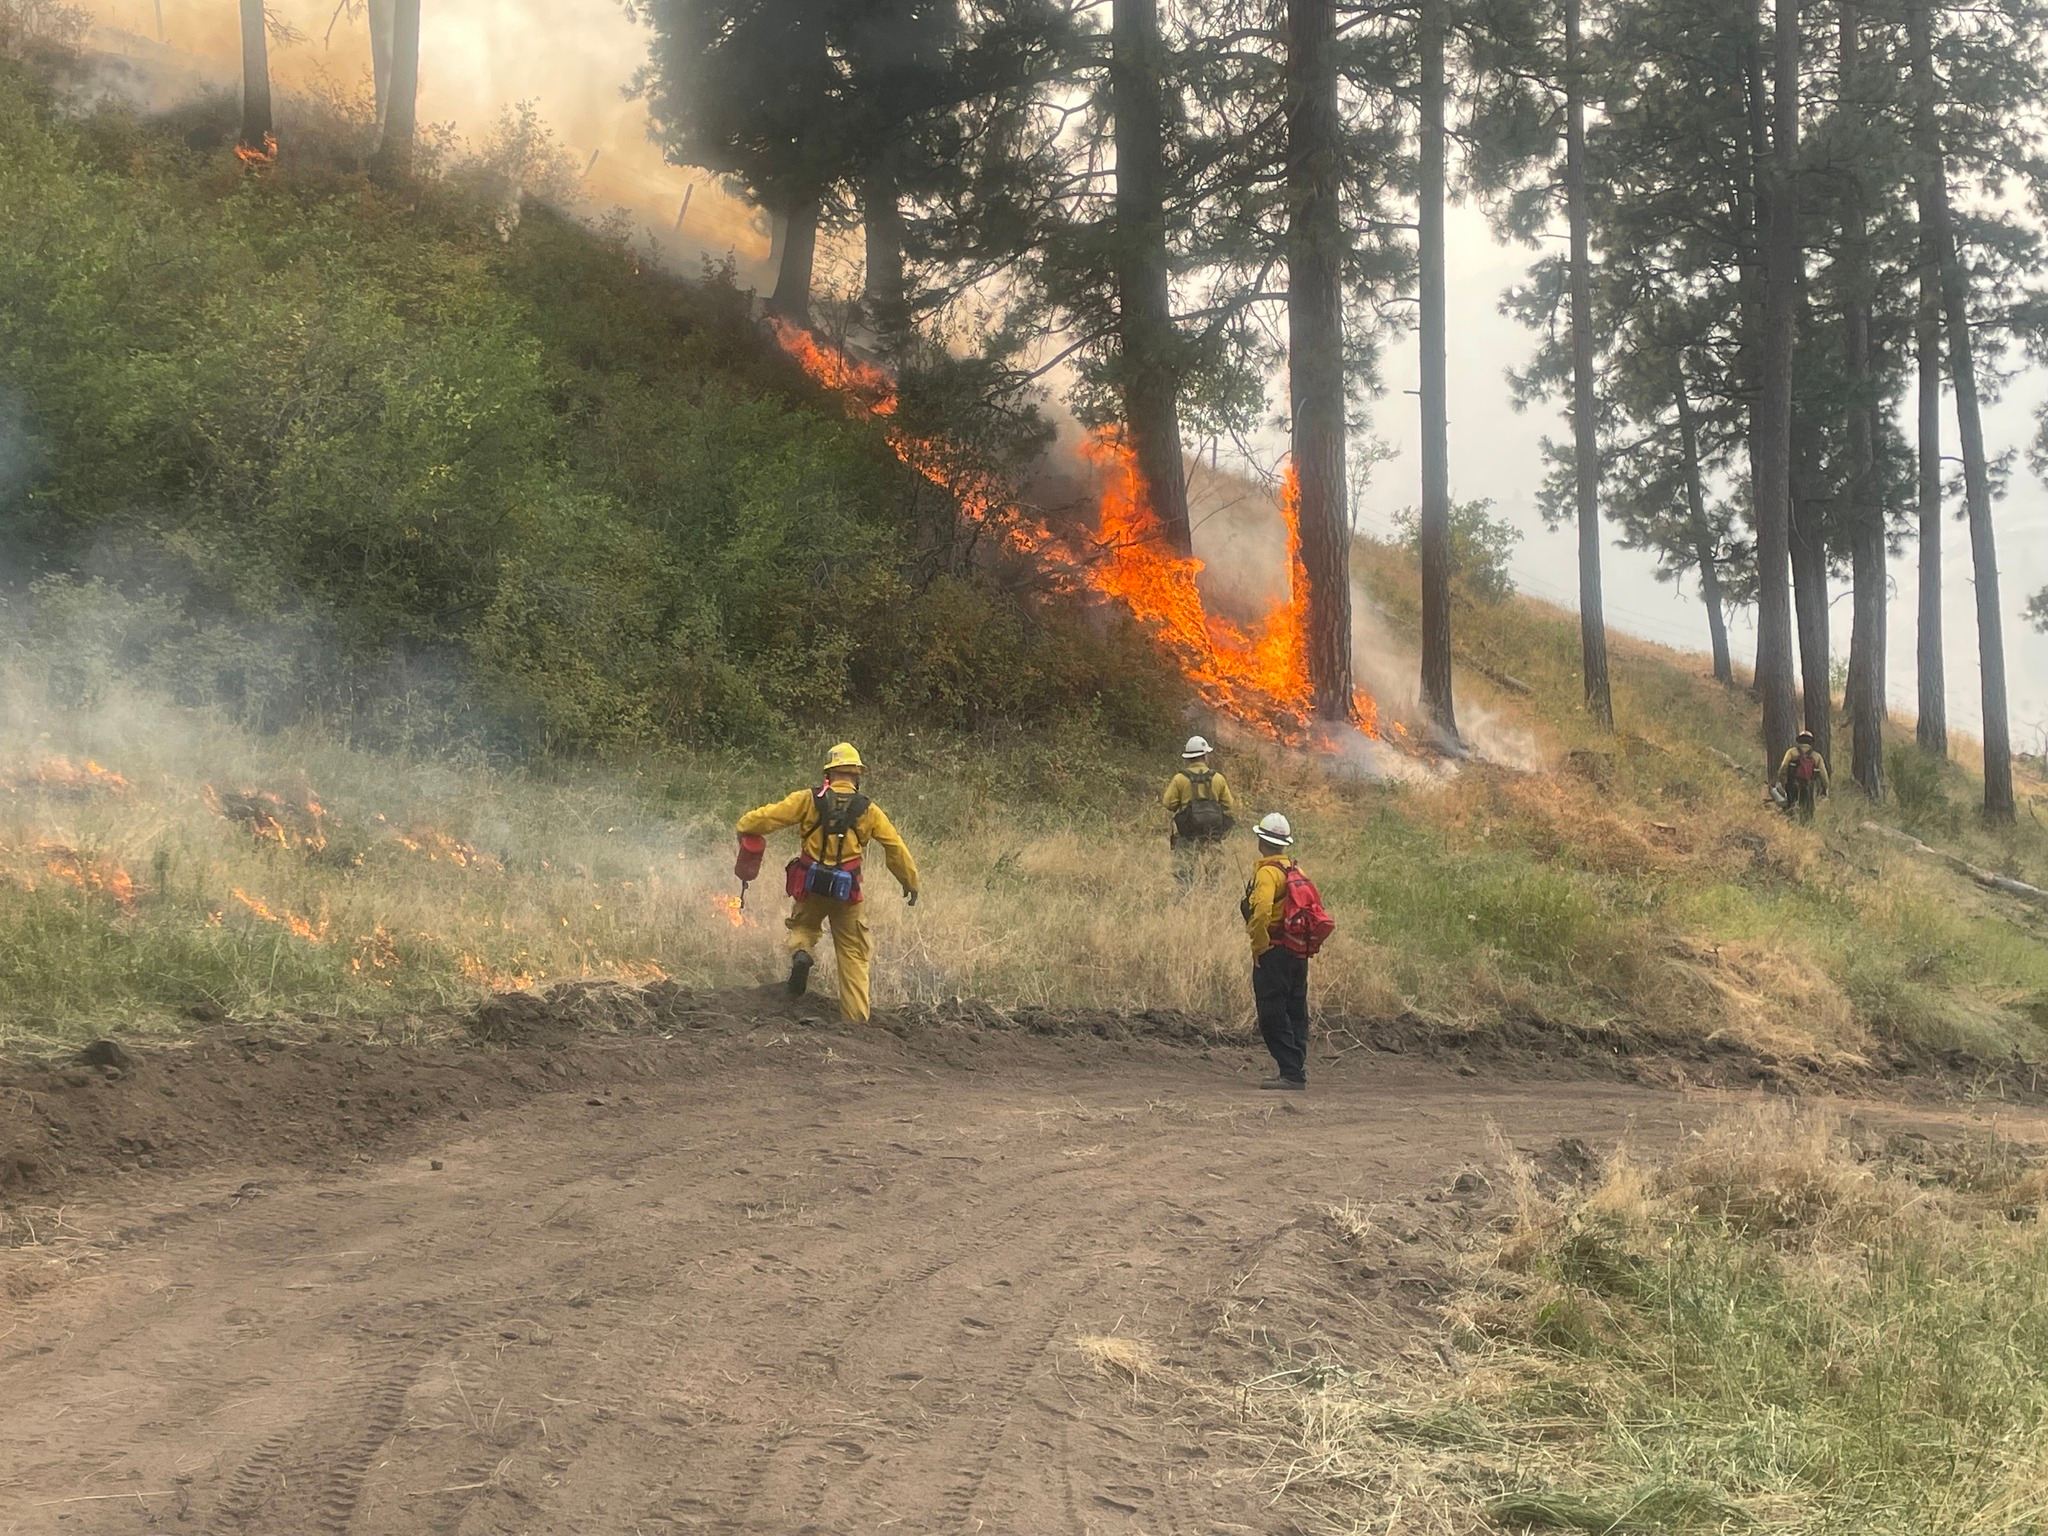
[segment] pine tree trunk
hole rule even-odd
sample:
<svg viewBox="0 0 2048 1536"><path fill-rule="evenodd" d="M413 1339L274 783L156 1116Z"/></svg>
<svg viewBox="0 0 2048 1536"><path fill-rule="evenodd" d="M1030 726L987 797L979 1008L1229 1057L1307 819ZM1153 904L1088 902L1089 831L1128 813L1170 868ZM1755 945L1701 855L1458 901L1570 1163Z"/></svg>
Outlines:
<svg viewBox="0 0 2048 1536"><path fill-rule="evenodd" d="M767 303L768 309L794 324L808 326L810 322L810 301L821 207L817 199L813 199L792 207L782 214L784 234L776 284Z"/></svg>
<svg viewBox="0 0 2048 1536"><path fill-rule="evenodd" d="M865 243L864 304L883 350L892 354L900 351L908 326L904 248L904 223L892 153L886 150L882 158L870 169L864 181L862 203Z"/></svg>
<svg viewBox="0 0 2048 1536"><path fill-rule="evenodd" d="M1335 34L1336 0L1288 0L1289 357L1293 456L1302 555L1300 577L1306 584L1309 671L1316 714L1326 720L1348 720L1352 709L1351 601L1346 463L1346 399L1342 282L1345 241L1341 218L1342 144Z"/></svg>
<svg viewBox="0 0 2048 1536"><path fill-rule="evenodd" d="M1799 114L1800 0L1776 0L1772 137L1767 203L1760 211L1763 228L1763 323L1758 431L1751 444L1756 494L1759 629L1758 673L1768 774L1773 774L1784 753L1793 746L1798 724L1793 674L1792 612L1787 582L1791 548L1791 485L1793 365L1802 265L1796 202Z"/></svg>
<svg viewBox="0 0 2048 1536"><path fill-rule="evenodd" d="M1674 394L1685 462L1688 514L1703 601L1707 610L1715 679L1726 686L1734 681L1717 553L1707 514L1703 469L1701 461L1696 418L1682 368L1677 373Z"/></svg>
<svg viewBox="0 0 2048 1536"><path fill-rule="evenodd" d="M1832 666L1825 507L1813 495L1817 444L1800 406L1795 402L1793 413L1794 470L1789 501L1791 512L1791 560L1795 621L1799 650L1799 718L1814 735L1819 753L1832 763Z"/></svg>
<svg viewBox="0 0 2048 1536"><path fill-rule="evenodd" d="M1763 505L1761 460L1756 448L1764 438L1763 394L1765 315L1764 252L1770 171L1769 99L1760 22L1746 29L1742 44L1749 174L1737 177L1736 194L1739 227L1746 237L1738 251L1738 306L1741 330L1740 353L1752 510ZM1776 675L1776 661L1770 652L1776 638L1760 622L1749 691L1753 699L1762 700L1764 678Z"/></svg>
<svg viewBox="0 0 2048 1536"><path fill-rule="evenodd" d="M1908 25L1915 89L1916 140L1929 184L1952 388L1955 394L1975 580L1984 756L1984 814L1992 822L2012 822L2016 812L2012 774L2002 620L1988 468L1970 328L1968 278L1961 262L1950 214L1945 158L1935 107L1935 89L1930 19L1924 4L1908 6Z"/></svg>
<svg viewBox="0 0 2048 1536"><path fill-rule="evenodd" d="M1590 245L1590 210L1586 181L1581 0L1564 0L1567 165L1566 184L1571 257L1570 290L1573 367L1573 408L1582 672L1586 707L1600 727L1611 730L1614 725L1605 634L1599 511L1600 468L1595 374Z"/></svg>
<svg viewBox="0 0 2048 1536"><path fill-rule="evenodd" d="M1420 139L1418 244L1420 317L1421 502L1419 528L1422 593L1421 703L1431 722L1449 744L1459 741L1453 693L1450 567L1450 512L1447 374L1445 56L1444 0L1423 0L1420 16Z"/></svg>
<svg viewBox="0 0 2048 1536"><path fill-rule="evenodd" d="M378 149L371 168L372 178L385 185L397 185L411 178L416 137L422 0L395 0L393 16L393 44L388 100L383 115L383 125Z"/></svg>
<svg viewBox="0 0 2048 1536"><path fill-rule="evenodd" d="M1948 754L1942 576L1943 496L1941 445L1940 265L1932 211L1932 180L1924 168L1916 172L1920 255L1915 333L1918 407L1918 486L1917 743L1922 749L1946 759Z"/></svg>
<svg viewBox="0 0 2048 1536"><path fill-rule="evenodd" d="M1852 568L1852 622L1848 697L1853 775L1873 802L1884 799L1884 731L1886 708L1886 522L1877 461L1876 382L1873 377L1871 343L1872 278L1862 166L1852 160L1845 168L1840 257L1848 399L1846 425L1851 461L1848 488ZM1853 116L1864 111L1860 13L1845 0L1838 11L1842 108Z"/></svg>
<svg viewBox="0 0 2048 1536"><path fill-rule="evenodd" d="M1160 84L1165 72L1157 0L1113 0L1110 78L1116 156L1117 274L1122 382L1127 430L1139 477L1170 548L1182 554L1192 550L1178 414L1179 381L1165 228L1163 141Z"/></svg>
<svg viewBox="0 0 2048 1536"><path fill-rule="evenodd" d="M395 0L367 0L367 15L370 39L376 121L381 131L389 99L394 47Z"/></svg>
<svg viewBox="0 0 2048 1536"><path fill-rule="evenodd" d="M274 132L271 86L268 68L267 29L264 0L240 0L240 15L243 69L241 126L238 141L241 147L260 154L268 154Z"/></svg>

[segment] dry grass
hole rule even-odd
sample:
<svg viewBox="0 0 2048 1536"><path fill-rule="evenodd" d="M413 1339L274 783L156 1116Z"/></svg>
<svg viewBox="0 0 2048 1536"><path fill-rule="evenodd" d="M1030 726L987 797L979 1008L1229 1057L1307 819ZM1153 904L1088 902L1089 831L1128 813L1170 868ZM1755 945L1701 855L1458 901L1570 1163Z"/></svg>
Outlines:
<svg viewBox="0 0 2048 1536"><path fill-rule="evenodd" d="M1134 1388L1159 1373L1159 1363L1153 1347L1145 1341L1120 1335L1085 1335L1075 1339L1074 1348L1094 1369Z"/></svg>
<svg viewBox="0 0 2048 1536"><path fill-rule="evenodd" d="M296 1012L401 1019L486 990L580 977L673 978L695 987L768 982L784 970L777 850L744 915L731 912L730 827L735 814L808 778L801 750L760 761L681 753L637 768L555 774L370 756L307 733L257 738L209 716L122 699L82 716L16 692L0 788L0 1049L102 1029L185 1030L189 1019ZM1777 1056L1860 1062L1897 1040L2002 1057L2048 1051L2048 944L1987 894L1858 840L1843 816L1803 829L1762 811L1757 787L1717 758L1747 753L1748 704L1700 679L1698 660L1648 647L1617 647L1617 700L1630 734L1601 738L1577 711L1573 633L1538 604L1467 612L1464 644L1535 691L1490 713L1473 690L1474 735L1513 733L1555 771L1533 774L1472 763L1419 783L1369 783L1346 758L1225 738L1224 765L1248 811L1285 808L1341 929L1314 972L1324 1012L1480 1030L1500 1019L1544 1021L1614 1036L1720 1036ZM1090 721L1042 740L1004 744L860 735L877 764L871 787L912 839L927 879L924 903L910 912L879 872L870 890L879 1008L974 999L999 1006L1166 1010L1250 1022L1238 904L1251 852L1240 837L1184 893L1175 887L1154 796L1170 764L1109 753ZM324 805L325 850L261 840L220 808L246 789ZM131 782L128 794L100 794L34 782L34 769L53 758L96 759ZM1399 561L1366 548L1360 574L1393 581ZM1378 620L1399 633L1398 603Z"/></svg>
<svg viewBox="0 0 2048 1536"><path fill-rule="evenodd" d="M1580 1531L1592 1536L1683 1536L1756 1527L1812 1534L2029 1532L2048 1525L2048 1386L2037 1367L2048 1340L2048 1237L2039 1215L2048 1173L2039 1154L1995 1139L1951 1147L1859 1145L1829 1115L1767 1104L1724 1117L1662 1165L1618 1154L1589 1188L1520 1195L1513 1230L1473 1261L1464 1289L1447 1311L1461 1366L1376 1386L1327 1361L1252 1383L1243 1395L1274 1486L1318 1528L1336 1532Z"/></svg>

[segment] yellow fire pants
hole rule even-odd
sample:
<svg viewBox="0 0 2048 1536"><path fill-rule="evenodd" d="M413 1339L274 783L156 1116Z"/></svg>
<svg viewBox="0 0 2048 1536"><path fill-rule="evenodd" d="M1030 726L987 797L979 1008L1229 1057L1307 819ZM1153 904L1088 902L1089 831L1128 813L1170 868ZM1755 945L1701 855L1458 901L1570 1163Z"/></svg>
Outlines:
<svg viewBox="0 0 2048 1536"><path fill-rule="evenodd" d="M796 901L786 923L789 950L816 951L829 920L837 963L837 981L842 1017L848 1022L865 1022L870 1016L870 970L872 943L861 905L808 895Z"/></svg>

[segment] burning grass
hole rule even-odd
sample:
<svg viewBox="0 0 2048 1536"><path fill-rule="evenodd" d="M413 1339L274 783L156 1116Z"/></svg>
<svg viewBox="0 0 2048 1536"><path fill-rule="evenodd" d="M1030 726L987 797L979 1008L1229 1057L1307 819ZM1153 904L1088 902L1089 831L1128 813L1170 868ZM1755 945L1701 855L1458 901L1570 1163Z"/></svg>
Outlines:
<svg viewBox="0 0 2048 1536"><path fill-rule="evenodd" d="M35 794L47 799L86 799L126 796L134 788L126 777L89 758L75 764L70 757L58 756L0 778L0 787L12 794Z"/></svg>
<svg viewBox="0 0 2048 1536"><path fill-rule="evenodd" d="M585 775L572 784L365 756L307 736L259 740L195 719L124 757L162 791L14 803L0 862L0 1031L171 1027L190 1011L248 1016L279 1010L386 1015L498 990L587 977L739 985L781 975L784 903L771 884L756 884L744 909L731 879L731 817L803 778L800 767L687 757L635 779ZM1770 828L1789 847L1760 861L1735 837L1737 809L1712 806L1687 829L1711 861L1674 860L1621 800L1587 785L1471 779L1469 791L1360 784L1299 751L1239 740L1223 760L1247 809L1286 807L1341 929L1315 970L1318 1005L1331 1014L1420 1017L1465 1030L1502 1018L1551 1020L1590 1032L1729 1033L1780 1055L1872 1055L1862 999L1881 1000L1900 1028L1945 1041L1967 1015L1988 1039L2023 1040L2026 999L2048 991L2048 960L1992 923L1928 908L1939 873L1905 869L1876 897L1807 852L1813 833ZM1249 850L1236 844L1205 860L1187 892L1174 886L1154 797L1169 765L1115 762L1080 722L1072 731L991 748L949 739L863 742L878 765L871 787L910 836L927 876L925 902L909 912L885 879L870 891L879 1008L973 997L1000 1006L1163 1008L1248 1021L1244 947L1236 912ZM320 792L218 788L225 784L318 784ZM1912 935L1939 937L1943 971ZM87 732L72 760L109 744ZM830 951L816 985L829 997Z"/></svg>
<svg viewBox="0 0 2048 1536"><path fill-rule="evenodd" d="M28 894L40 889L76 892L88 897L103 899L125 913L134 913L140 896L132 874L116 859L43 838L30 849L15 850L4 857L11 866L10 877L16 888Z"/></svg>
<svg viewBox="0 0 2048 1536"><path fill-rule="evenodd" d="M2040 1530L2048 1512L2041 1448L2048 1423L2048 1383L2036 1366L2048 1341L2048 1234L2040 1215L2048 1178L2039 1153L1991 1138L1947 1146L1853 1140L1824 1115L1766 1105L1719 1121L1664 1167L1618 1155L1591 1186L1535 1199L1492 1252L1477 1256L1447 1316L1461 1363L1454 1375L1367 1391L1340 1362L1320 1362L1247 1396L1292 1497L1338 1530L1559 1530L1687 1536L1738 1529L1949 1533ZM1376 1516L1399 1503L1405 1522L1388 1528Z"/></svg>
<svg viewBox="0 0 2048 1536"><path fill-rule="evenodd" d="M1 797L0 1036L182 1026L186 1014L405 1014L495 989L586 978L671 979L688 986L741 986L781 976L784 904L773 882L757 883L744 910L731 877L732 817L808 778L805 762L676 752L616 774L585 768L559 778L366 755L308 733L257 739L212 716L158 710L129 701L90 721L52 707L22 718L16 737L49 741L73 768ZM2048 1051L2048 946L2028 923L1943 871L1855 841L1852 828L1798 828L1761 813L1754 788L1708 752L1741 750L1747 716L1677 664L1618 645L1615 680L1637 735L1598 739L1578 725L1573 630L1556 623L1556 676L1524 661L1513 670L1569 702L1535 723L1565 761L1555 776L1473 769L1423 785L1365 781L1333 759L1209 725L1247 817L1283 808L1341 929L1315 968L1316 1005L1328 1016L1401 1017L1463 1033L1504 1019L1628 1043L1718 1036L1782 1058L1882 1064L1899 1044L2038 1058ZM926 876L925 900L907 911L885 878L870 891L879 1009L973 998L998 1006L1188 1011L1250 1024L1244 943L1236 913L1250 852L1244 836L1203 862L1187 891L1174 885L1157 798L1176 739L1153 761L1131 761L1080 711L1066 724L989 740L927 732L858 737L876 767L870 787L911 839ZM1475 637L1492 645L1536 622L1523 613ZM830 997L830 952L814 985Z"/></svg>
<svg viewBox="0 0 2048 1536"><path fill-rule="evenodd" d="M292 912L273 909L268 903L236 887L229 892L234 902L261 921L277 926L304 943L316 945L327 943L332 929L331 919L324 913L316 920Z"/></svg>
<svg viewBox="0 0 2048 1536"><path fill-rule="evenodd" d="M273 791L250 789L224 791L209 783L202 790L202 799L208 809L245 830L251 837L287 850L296 850L311 854L324 852L330 844L325 827L326 809L310 792L295 801Z"/></svg>

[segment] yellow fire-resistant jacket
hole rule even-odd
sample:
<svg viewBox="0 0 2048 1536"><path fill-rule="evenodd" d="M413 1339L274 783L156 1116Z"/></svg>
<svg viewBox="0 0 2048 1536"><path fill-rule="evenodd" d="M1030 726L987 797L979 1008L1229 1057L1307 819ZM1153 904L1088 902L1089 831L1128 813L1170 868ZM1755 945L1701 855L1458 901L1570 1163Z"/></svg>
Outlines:
<svg viewBox="0 0 2048 1536"><path fill-rule="evenodd" d="M1796 783L1794 769L1800 755L1800 749L1796 746L1786 753L1779 767L1779 782L1789 789ZM1814 782L1817 793L1827 793L1830 789L1829 774L1825 759L1816 751L1812 754L1815 762Z"/></svg>
<svg viewBox="0 0 2048 1536"><path fill-rule="evenodd" d="M1268 856L1258 860L1243 904L1247 931L1254 960L1273 947L1275 940L1273 931L1281 915L1287 870L1294 867L1295 861L1289 856Z"/></svg>
<svg viewBox="0 0 2048 1536"><path fill-rule="evenodd" d="M741 834L765 835L788 827L799 827L803 851L818 862L836 865L854 862L870 842L882 848L889 871L908 893L920 889L917 867L904 841L882 809L873 802L843 838L833 838L829 848L817 810L814 790L800 789L781 800L755 809L738 820L737 831ZM850 793L859 787L849 778L833 779L831 788Z"/></svg>
<svg viewBox="0 0 2048 1536"><path fill-rule="evenodd" d="M1182 770L1173 776L1162 795L1162 804L1169 814L1176 813L1197 798L1193 783L1187 770ZM1236 802L1224 775L1219 772L1213 772L1208 782L1209 796L1218 801L1226 811L1235 816Z"/></svg>

